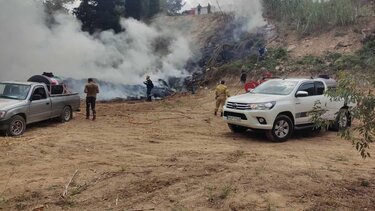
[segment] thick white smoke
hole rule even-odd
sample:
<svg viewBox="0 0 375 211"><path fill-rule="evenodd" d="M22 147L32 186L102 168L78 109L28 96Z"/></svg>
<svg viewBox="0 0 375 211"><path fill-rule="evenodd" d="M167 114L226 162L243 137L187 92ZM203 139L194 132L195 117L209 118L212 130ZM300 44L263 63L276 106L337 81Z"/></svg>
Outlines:
<svg viewBox="0 0 375 211"><path fill-rule="evenodd" d="M165 29L161 26L151 27L132 19L122 20L121 24L126 28L126 32L119 34L115 34L110 31L103 32L95 37L81 31L81 24L72 15L60 14L56 16L57 25L50 28L46 26L43 6L39 1L29 0L0 0L0 80L27 80L30 76L44 72L52 72L56 75L78 79L93 77L105 81L130 85L139 84L144 80L144 75L150 75L156 79L165 79L170 76L180 76L185 74L184 66L192 54L187 40L177 32L169 29ZM166 54L154 54L155 42L161 37L168 37L172 40Z"/></svg>

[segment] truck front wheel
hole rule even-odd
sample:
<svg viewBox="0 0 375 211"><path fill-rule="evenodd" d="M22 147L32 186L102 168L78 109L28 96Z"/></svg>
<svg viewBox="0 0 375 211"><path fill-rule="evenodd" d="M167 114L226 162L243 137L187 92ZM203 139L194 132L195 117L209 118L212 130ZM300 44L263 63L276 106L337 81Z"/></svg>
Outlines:
<svg viewBox="0 0 375 211"><path fill-rule="evenodd" d="M241 126L230 124L228 124L228 126L233 133L242 133L246 132L248 128Z"/></svg>
<svg viewBox="0 0 375 211"><path fill-rule="evenodd" d="M13 116L10 120L8 129L6 133L10 136L19 136L23 134L26 129L26 122L24 118L22 116L16 115L17 116Z"/></svg>
<svg viewBox="0 0 375 211"><path fill-rule="evenodd" d="M61 122L67 122L71 120L72 118L72 114L73 116L72 110L69 106L65 106L63 110L62 111L60 118L59 118Z"/></svg>
<svg viewBox="0 0 375 211"><path fill-rule="evenodd" d="M266 132L267 138L271 140L272 141L281 142L285 141L292 135L294 127L293 124L292 120L287 116L285 115L279 115L275 120L272 130L270 130Z"/></svg>

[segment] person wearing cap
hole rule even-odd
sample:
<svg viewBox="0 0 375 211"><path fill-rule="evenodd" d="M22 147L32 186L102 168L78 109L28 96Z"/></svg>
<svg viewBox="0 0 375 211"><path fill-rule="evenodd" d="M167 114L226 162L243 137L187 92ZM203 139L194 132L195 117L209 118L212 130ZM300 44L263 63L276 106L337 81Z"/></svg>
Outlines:
<svg viewBox="0 0 375 211"><path fill-rule="evenodd" d="M216 94L215 98L216 100L216 105L214 115L217 116L217 111L218 113L220 107L221 111L220 112L222 117L222 109L226 101L227 97L230 97L229 92L224 80L222 80L218 86L217 85L215 93Z"/></svg>
<svg viewBox="0 0 375 211"><path fill-rule="evenodd" d="M86 93L86 119L89 119L90 117L90 109L92 110L93 118L94 121L96 118L96 109L95 111L96 103L96 99L97 95L99 92L99 88L92 78L90 78L89 77L88 82L85 86L84 92Z"/></svg>
<svg viewBox="0 0 375 211"><path fill-rule="evenodd" d="M146 81L143 83L145 84L147 89L146 94L147 99L146 101L150 102L152 101L151 96L151 92L154 87L153 83L150 78L150 76L146 76Z"/></svg>

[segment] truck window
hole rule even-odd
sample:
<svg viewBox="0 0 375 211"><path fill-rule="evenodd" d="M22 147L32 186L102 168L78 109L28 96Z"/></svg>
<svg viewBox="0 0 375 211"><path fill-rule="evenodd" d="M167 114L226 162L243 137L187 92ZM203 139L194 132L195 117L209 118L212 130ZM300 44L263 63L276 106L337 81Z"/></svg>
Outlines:
<svg viewBox="0 0 375 211"><path fill-rule="evenodd" d="M316 94L317 95L323 95L325 90L325 87L323 83L318 81L319 82L315 82Z"/></svg>
<svg viewBox="0 0 375 211"><path fill-rule="evenodd" d="M33 95L40 95L41 97L41 99L46 99L47 97L47 95L45 89L42 87L37 87L34 91Z"/></svg>
<svg viewBox="0 0 375 211"><path fill-rule="evenodd" d="M304 83L306 84L302 84L299 88L298 91L304 91L308 92L308 96L313 96L314 94L314 90L315 88L314 83Z"/></svg>
<svg viewBox="0 0 375 211"><path fill-rule="evenodd" d="M5 83L0 83L0 98L12 99L21 100L25 100L28 94L31 87L32 86L19 84Z"/></svg>

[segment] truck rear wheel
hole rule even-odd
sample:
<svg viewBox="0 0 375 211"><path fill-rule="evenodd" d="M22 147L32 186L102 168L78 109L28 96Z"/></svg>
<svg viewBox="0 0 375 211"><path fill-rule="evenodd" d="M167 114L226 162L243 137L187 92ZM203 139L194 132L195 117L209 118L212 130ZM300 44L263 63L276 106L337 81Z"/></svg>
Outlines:
<svg viewBox="0 0 375 211"><path fill-rule="evenodd" d="M61 122L69 122L72 118L72 114L73 116L72 110L69 106L65 106L63 110L62 111L60 118L59 118Z"/></svg>
<svg viewBox="0 0 375 211"><path fill-rule="evenodd" d="M246 131L248 128L241 126L230 124L228 124L228 126L233 133L242 133L246 132Z"/></svg>
<svg viewBox="0 0 375 211"><path fill-rule="evenodd" d="M26 122L24 118L22 116L16 115L17 116L13 116L10 120L8 130L6 132L7 135L12 136L19 136L23 134L26 129Z"/></svg>
<svg viewBox="0 0 375 211"><path fill-rule="evenodd" d="M268 139L272 141L278 142L282 142L288 140L292 134L294 129L294 126L292 121L289 116L283 115L279 115L275 120L272 130L267 131L266 134Z"/></svg>

